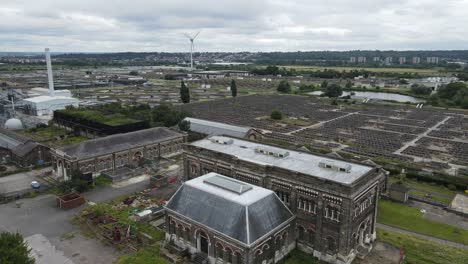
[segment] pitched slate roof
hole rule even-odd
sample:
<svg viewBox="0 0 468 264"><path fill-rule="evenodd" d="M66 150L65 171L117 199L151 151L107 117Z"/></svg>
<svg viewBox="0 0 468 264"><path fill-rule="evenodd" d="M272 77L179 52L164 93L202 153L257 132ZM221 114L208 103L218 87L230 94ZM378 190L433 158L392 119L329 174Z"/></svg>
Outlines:
<svg viewBox="0 0 468 264"><path fill-rule="evenodd" d="M35 148L41 144L39 144L35 142L29 141L27 142L19 145L12 149L13 154L17 155L15 156L23 157L33 150Z"/></svg>
<svg viewBox="0 0 468 264"><path fill-rule="evenodd" d="M167 204L166 209L174 212L238 241L248 245L252 244L262 237L295 217L276 195L275 193L269 190L214 173L210 173L186 182L185 182ZM225 178L233 184L238 184L244 186L241 188L232 187L226 188L218 186L218 180L215 184L207 182L214 177ZM241 192L232 191L238 189L248 190Z"/></svg>
<svg viewBox="0 0 468 264"><path fill-rule="evenodd" d="M6 129L0 128L0 147L6 148L8 149L12 149L31 140L30 138L21 135L12 131Z"/></svg>
<svg viewBox="0 0 468 264"><path fill-rule="evenodd" d="M182 136L181 134L163 127L158 127L126 133L113 135L96 139L83 142L73 145L60 148L59 151L63 152L68 156L80 159L94 157L125 150L136 147L180 137Z"/></svg>

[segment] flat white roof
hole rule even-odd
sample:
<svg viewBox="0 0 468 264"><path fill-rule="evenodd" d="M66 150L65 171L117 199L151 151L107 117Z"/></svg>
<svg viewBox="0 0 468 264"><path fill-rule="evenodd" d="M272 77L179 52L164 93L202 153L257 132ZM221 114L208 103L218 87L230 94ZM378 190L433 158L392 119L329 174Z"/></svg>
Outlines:
<svg viewBox="0 0 468 264"><path fill-rule="evenodd" d="M183 183L189 186L196 188L239 204L245 206L249 205L271 194L274 193L270 190L246 183L217 173L212 172L207 174L206 174ZM224 188L205 182L217 177L224 178L229 181L249 189L241 193L234 192Z"/></svg>
<svg viewBox="0 0 468 264"><path fill-rule="evenodd" d="M343 184L350 184L357 180L372 170L373 167L355 163L347 162L327 157L274 147L267 145L226 137L218 136L214 136L209 138L204 139L191 143L195 146L234 156L241 160L263 165L267 165L294 171ZM268 151L275 151L279 153L289 152L285 157L277 157L256 152L255 149L264 149ZM351 168L347 171L341 171L329 168L319 166L319 163L329 164L341 168ZM225 142L232 140L232 144L225 144L214 142L210 139L217 139Z"/></svg>
<svg viewBox="0 0 468 264"><path fill-rule="evenodd" d="M56 96L52 97L52 96L45 95L43 96L31 97L23 100L26 101L36 103L46 102L58 100L63 100L74 101L79 102L79 100L75 98L71 97L60 96Z"/></svg>

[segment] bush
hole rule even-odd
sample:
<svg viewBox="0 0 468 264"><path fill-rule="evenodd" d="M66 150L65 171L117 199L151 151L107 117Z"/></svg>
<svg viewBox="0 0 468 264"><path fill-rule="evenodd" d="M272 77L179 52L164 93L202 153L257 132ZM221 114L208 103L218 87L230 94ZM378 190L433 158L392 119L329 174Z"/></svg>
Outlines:
<svg viewBox="0 0 468 264"><path fill-rule="evenodd" d="M272 118L270 119L277 120L281 120L282 118L283 117L281 112L277 110L273 110L271 113L270 117Z"/></svg>
<svg viewBox="0 0 468 264"><path fill-rule="evenodd" d="M291 87L288 81L284 80L282 80L279 84L277 88L277 91L283 93L290 93L291 91Z"/></svg>
<svg viewBox="0 0 468 264"><path fill-rule="evenodd" d="M35 260L29 256L30 250L28 247L21 234L17 233L2 232L0 235L0 263L5 263L5 264L9 263L14 264L34 264Z"/></svg>

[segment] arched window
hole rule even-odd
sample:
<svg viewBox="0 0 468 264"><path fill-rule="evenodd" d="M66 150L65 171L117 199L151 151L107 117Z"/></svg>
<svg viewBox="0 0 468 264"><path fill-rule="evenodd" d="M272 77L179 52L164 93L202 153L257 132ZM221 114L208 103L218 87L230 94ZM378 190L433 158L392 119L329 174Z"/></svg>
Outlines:
<svg viewBox="0 0 468 264"><path fill-rule="evenodd" d="M231 248L230 247L226 247L225 250L226 255L226 259L228 263L232 263L233 259L233 252Z"/></svg>
<svg viewBox="0 0 468 264"><path fill-rule="evenodd" d="M222 259L223 257L224 248L222 244L220 242L216 242L215 247L215 258L217 258Z"/></svg>
<svg viewBox="0 0 468 264"><path fill-rule="evenodd" d="M335 251L336 247L334 238L330 237L327 237L327 250L333 252Z"/></svg>
<svg viewBox="0 0 468 264"><path fill-rule="evenodd" d="M300 241L304 241L305 235L305 228L302 226L298 226L297 231L297 236Z"/></svg>
<svg viewBox="0 0 468 264"><path fill-rule="evenodd" d="M314 246L315 244L315 230L313 229L309 229L307 230L308 236L308 241L309 245Z"/></svg>

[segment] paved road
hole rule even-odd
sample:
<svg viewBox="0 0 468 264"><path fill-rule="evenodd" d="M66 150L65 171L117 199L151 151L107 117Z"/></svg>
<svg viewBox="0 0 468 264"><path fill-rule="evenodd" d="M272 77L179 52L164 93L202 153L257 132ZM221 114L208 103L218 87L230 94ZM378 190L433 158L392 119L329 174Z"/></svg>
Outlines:
<svg viewBox="0 0 468 264"><path fill-rule="evenodd" d="M51 166L46 168L19 173L3 177L0 177L0 196L13 196L17 194L21 194L22 193L31 191L31 182L35 180L41 182L43 185L44 183L40 178L36 177L45 173L52 170Z"/></svg>
<svg viewBox="0 0 468 264"><path fill-rule="evenodd" d="M96 240L76 239L71 243L65 243L61 237L65 234L71 233L76 231L76 227L70 223L70 219L88 205L83 205L78 208L67 210L62 210L57 208L55 202L55 196L47 194L32 198L18 200L18 201L0 205L0 231L19 232L25 237L32 238L39 234L41 239L47 239L52 245L64 252L66 257L70 258L75 264L89 264L112 263L103 260L103 256L107 256L107 260L112 257L115 257L115 249L110 247L104 248L100 241ZM110 186L98 188L84 194L87 199L94 202L101 202L105 201L146 189L150 180L146 180L119 188L114 188ZM47 263L50 264L63 264L61 263Z"/></svg>
<svg viewBox="0 0 468 264"><path fill-rule="evenodd" d="M450 241L437 238L430 236L424 235L414 232L397 228L377 223L377 227L384 230L387 230L399 233L413 236L427 240L434 242L439 243L450 246L463 249L468 249L468 245L463 244Z"/></svg>

